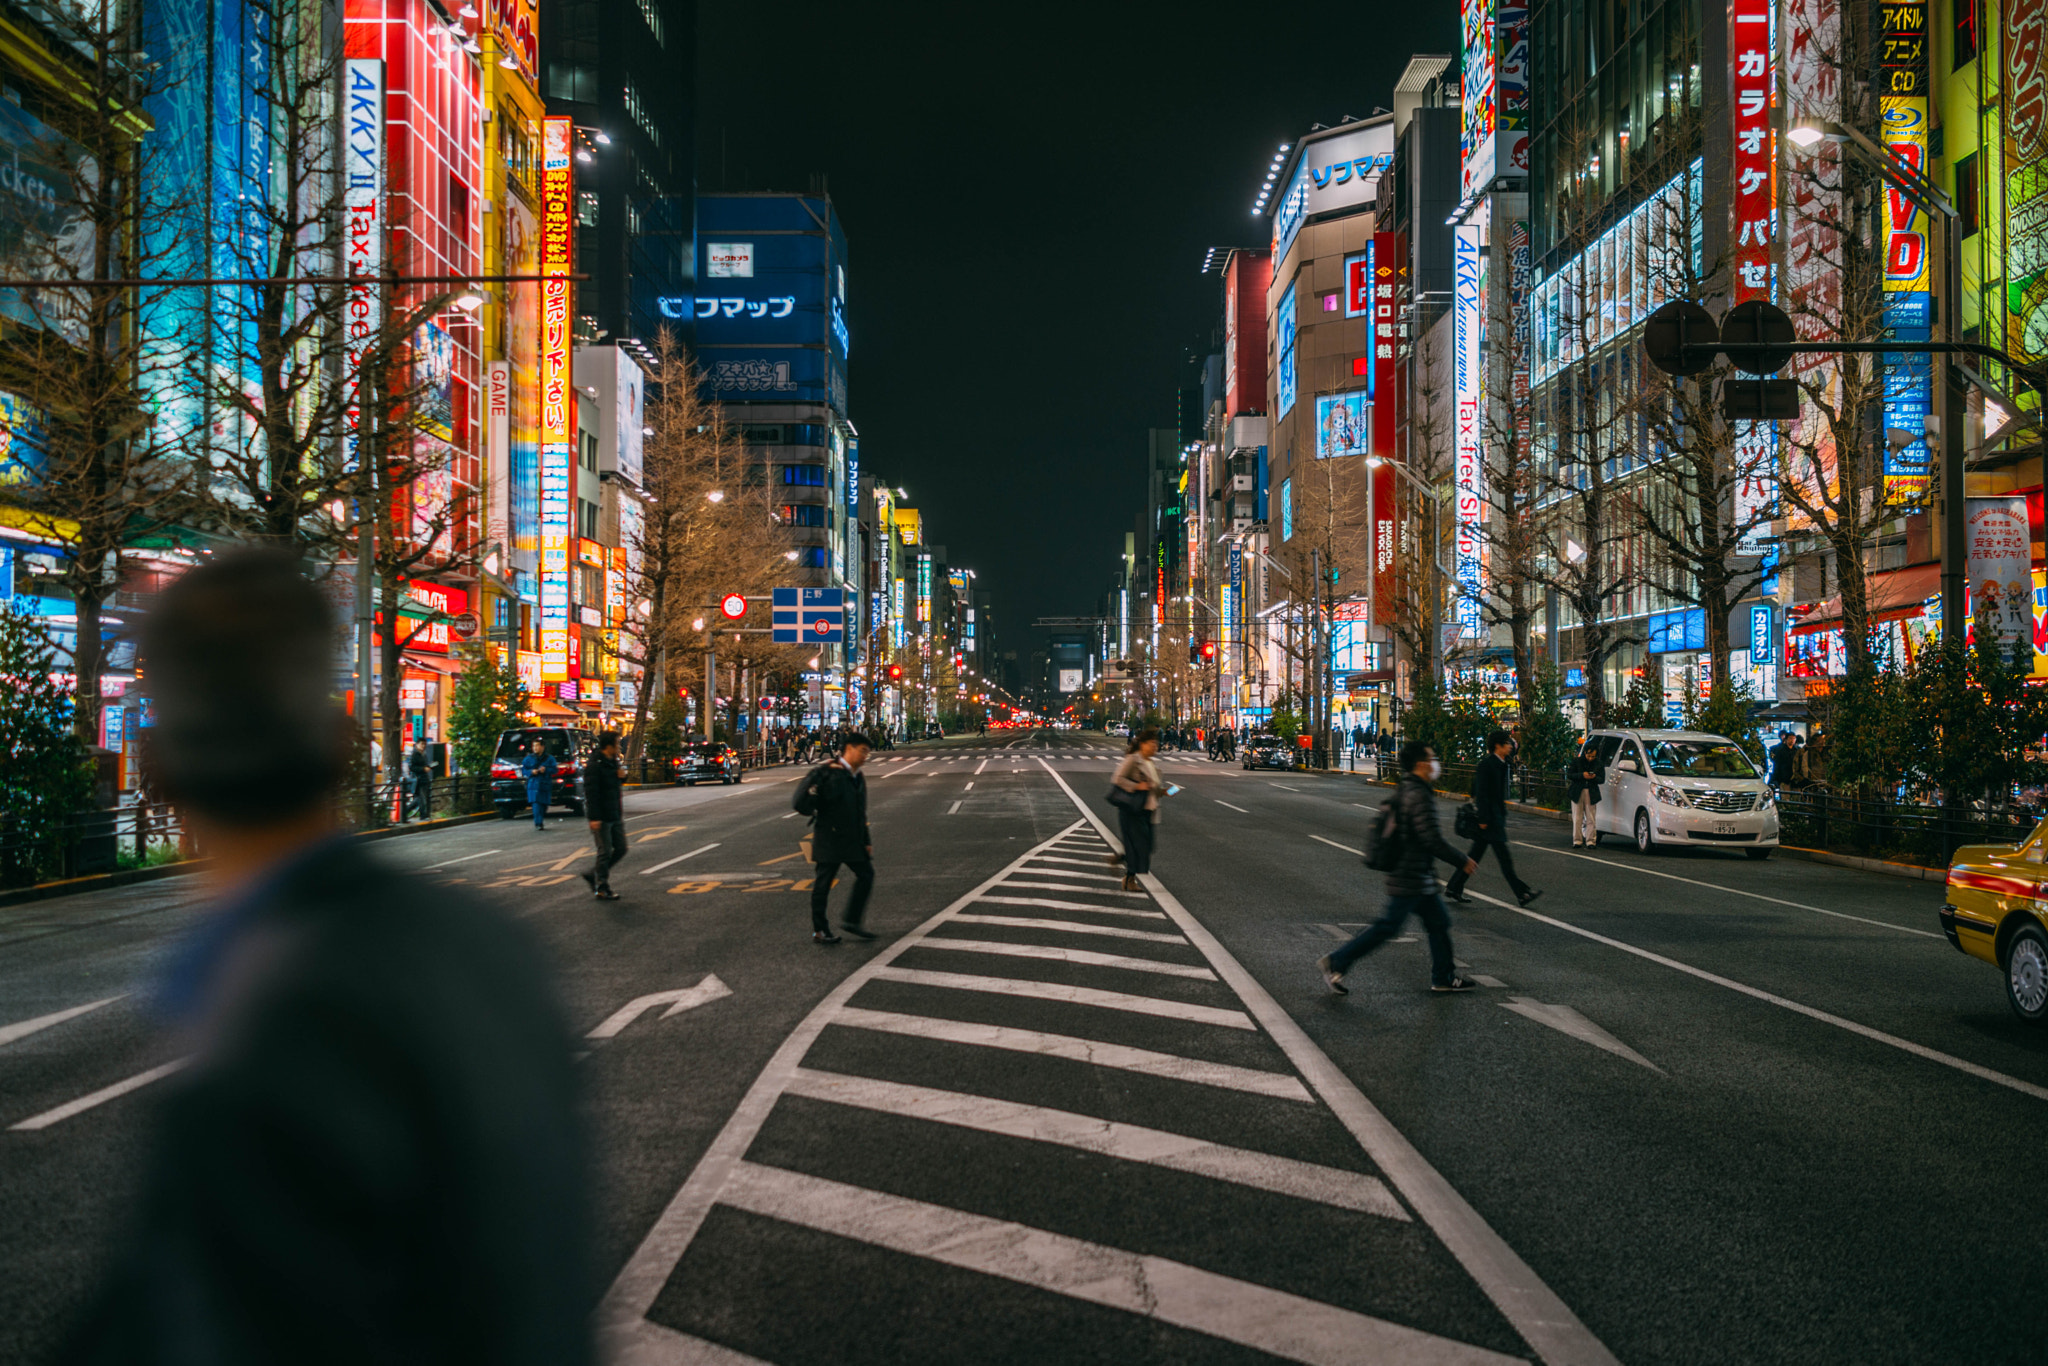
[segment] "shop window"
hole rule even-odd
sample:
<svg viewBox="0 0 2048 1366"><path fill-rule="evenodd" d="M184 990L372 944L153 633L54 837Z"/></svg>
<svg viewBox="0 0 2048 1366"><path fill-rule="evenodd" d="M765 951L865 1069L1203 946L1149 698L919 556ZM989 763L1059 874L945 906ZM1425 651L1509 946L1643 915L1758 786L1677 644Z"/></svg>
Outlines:
<svg viewBox="0 0 2048 1366"><path fill-rule="evenodd" d="M1978 156L1974 153L1955 162L1955 201L1960 237L1967 238L1976 234L1980 226L1979 215Z"/></svg>
<svg viewBox="0 0 2048 1366"><path fill-rule="evenodd" d="M785 465L783 469L783 484L788 485L814 487L822 487L827 485L827 471L823 466L813 465Z"/></svg>

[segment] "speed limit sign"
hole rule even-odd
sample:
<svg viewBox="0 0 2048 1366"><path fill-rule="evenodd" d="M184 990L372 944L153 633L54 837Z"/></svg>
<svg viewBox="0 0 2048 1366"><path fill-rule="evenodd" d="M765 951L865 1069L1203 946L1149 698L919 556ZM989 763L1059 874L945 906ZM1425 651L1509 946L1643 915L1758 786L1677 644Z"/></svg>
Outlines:
<svg viewBox="0 0 2048 1366"><path fill-rule="evenodd" d="M747 609L747 602L744 594L730 593L723 596L720 603L720 610L727 619L736 620L743 617Z"/></svg>

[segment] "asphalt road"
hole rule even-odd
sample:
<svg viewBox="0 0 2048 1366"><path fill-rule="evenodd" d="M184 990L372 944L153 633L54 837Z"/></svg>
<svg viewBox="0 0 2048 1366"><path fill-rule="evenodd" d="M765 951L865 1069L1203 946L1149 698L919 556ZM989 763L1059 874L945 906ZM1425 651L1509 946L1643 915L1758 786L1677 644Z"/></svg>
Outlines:
<svg viewBox="0 0 2048 1366"><path fill-rule="evenodd" d="M590 1034L583 1075L602 1150L601 1332L651 1361L888 1362L2038 1362L2048 1358L2037 1159L2048 1114L2048 1036L2009 1017L1996 973L1940 939L1938 886L1783 859L1568 849L1562 821L1516 819L1517 861L1545 897L1519 911L1489 866L1456 916L1456 952L1482 990L1432 996L1419 926L1352 970L1348 997L1328 992L1313 961L1376 912L1381 896L1354 852L1379 789L1356 779L1249 773L1194 756L1164 756L1175 783L1145 892L1124 894L1106 863L1112 748L1095 736L1009 734L877 754L869 770L880 882L869 920L880 940L819 949L808 942L808 879L785 768L731 787L632 793L620 902L594 903L575 874L589 856L580 823L486 822L379 844L393 864L480 891L538 927L554 950L570 1015ZM174 881L0 911L0 1362L43 1358L118 1226L160 1071L177 1060L150 1023L148 984L205 909L197 882Z"/></svg>

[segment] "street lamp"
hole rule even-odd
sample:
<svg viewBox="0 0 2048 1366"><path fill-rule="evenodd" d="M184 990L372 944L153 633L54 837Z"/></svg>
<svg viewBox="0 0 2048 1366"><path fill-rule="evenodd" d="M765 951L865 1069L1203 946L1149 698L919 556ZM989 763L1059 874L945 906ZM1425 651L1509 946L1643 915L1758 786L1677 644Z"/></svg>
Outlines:
<svg viewBox="0 0 2048 1366"><path fill-rule="evenodd" d="M1848 148L1879 173L1886 183L1932 220L1938 216L1942 223L1944 270L1940 313L1948 343L1960 342L1961 254L1958 214L1953 202L1931 179L1852 126L1814 118L1802 119L1787 130L1786 139L1807 150L1826 140ZM1942 543L1941 566L1942 628L1943 640L1962 640L1967 616L1967 568L1965 555L1964 458L1963 415L1968 401L1960 368L1952 362L1944 363L1938 418L1942 446L1940 488Z"/></svg>

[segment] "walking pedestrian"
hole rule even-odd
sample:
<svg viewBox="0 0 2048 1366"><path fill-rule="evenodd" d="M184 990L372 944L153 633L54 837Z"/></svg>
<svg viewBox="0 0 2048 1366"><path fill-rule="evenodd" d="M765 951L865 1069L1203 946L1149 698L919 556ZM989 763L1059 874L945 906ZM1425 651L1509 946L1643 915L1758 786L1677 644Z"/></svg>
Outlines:
<svg viewBox="0 0 2048 1366"><path fill-rule="evenodd" d="M830 893L842 866L854 875L855 883L839 923L845 932L866 941L876 937L864 927L864 914L874 883L872 835L868 825L865 780L860 771L872 749L869 737L857 732L849 736L837 757L808 774L793 803L797 811L812 816L814 873L810 902L814 944L833 945L843 941L832 932L827 917Z"/></svg>
<svg viewBox="0 0 2048 1366"><path fill-rule="evenodd" d="M520 772L524 779L535 830L545 830L545 816L552 799L557 767L554 757L546 752L543 741L536 737L532 743L530 753L522 758Z"/></svg>
<svg viewBox="0 0 2048 1366"><path fill-rule="evenodd" d="M607 881L611 870L627 853L622 806L623 785L619 762L619 734L605 731L599 736L597 749L584 766L584 813L591 830L596 857L593 870L582 875L597 899L610 901L619 899Z"/></svg>
<svg viewBox="0 0 2048 1366"><path fill-rule="evenodd" d="M1143 802L1135 806L1118 805L1119 831L1124 850L1125 875L1122 886L1125 891L1141 891L1138 876L1149 872L1151 856L1154 849L1160 799L1164 785L1153 759L1161 745L1158 730L1146 727L1137 733L1113 776L1112 785L1127 792L1142 794Z"/></svg>
<svg viewBox="0 0 2048 1366"><path fill-rule="evenodd" d="M1769 768L1769 781L1773 786L1782 788L1791 785L1797 747L1795 734L1789 730L1781 732L1777 743L1768 750Z"/></svg>
<svg viewBox="0 0 2048 1366"><path fill-rule="evenodd" d="M1572 760L1568 768L1568 799L1571 810L1572 843L1574 847L1597 845L1596 814L1605 774L1598 741L1589 737L1579 755Z"/></svg>
<svg viewBox="0 0 2048 1366"><path fill-rule="evenodd" d="M1476 872L1477 863L1444 840L1438 825L1433 784L1442 769L1428 743L1417 740L1404 744L1397 757L1403 775L1387 805L1392 808L1392 828L1383 836L1397 841L1399 860L1385 878L1386 905L1378 920L1343 945L1318 960L1317 965L1333 992L1349 994L1342 980L1356 962L1399 933L1410 915L1419 915L1426 929L1431 959L1431 991L1443 993L1471 990L1475 983L1456 973L1449 917L1434 873L1436 859L1459 867L1458 877Z"/></svg>
<svg viewBox="0 0 2048 1366"><path fill-rule="evenodd" d="M154 710L148 769L209 856L200 877L214 906L147 996L177 1039L185 1066L141 1097L153 1114L126 1241L58 1359L71 1363L487 1361L512 1366L579 1366L592 1361L588 1181L572 1044L536 937L519 921L455 888L399 872L338 831L330 795L346 770L352 731L332 692L332 625L326 598L282 551L237 549L191 569L164 589L143 628L141 650Z"/></svg>
<svg viewBox="0 0 2048 1366"><path fill-rule="evenodd" d="M416 740L408 758L408 773L411 789L413 814L418 819L425 820L431 817L432 770L430 757L425 740Z"/></svg>
<svg viewBox="0 0 2048 1366"><path fill-rule="evenodd" d="M1509 780L1509 761L1514 749L1514 740L1506 730L1494 730L1488 738L1489 754L1478 764L1471 797L1478 813L1478 833L1468 852L1467 863L1475 870L1479 859L1491 850L1519 905L1525 906L1542 894L1518 878L1506 836L1506 802ZM1470 899L1463 892L1469 872L1463 869L1453 875L1444 893L1451 902L1468 905Z"/></svg>

